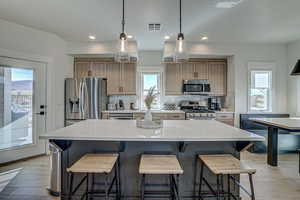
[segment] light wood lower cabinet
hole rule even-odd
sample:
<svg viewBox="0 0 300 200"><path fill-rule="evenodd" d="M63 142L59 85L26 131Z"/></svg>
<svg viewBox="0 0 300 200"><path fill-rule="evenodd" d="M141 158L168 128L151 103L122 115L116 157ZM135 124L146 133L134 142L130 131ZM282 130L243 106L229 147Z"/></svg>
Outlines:
<svg viewBox="0 0 300 200"><path fill-rule="evenodd" d="M170 120L185 120L185 113L165 113L161 112L163 113L152 113L153 119ZM135 112L137 113L133 113L133 119L143 119L145 114L146 113L140 112ZM102 119L109 119L109 112L102 112ZM116 113L115 111L114 113Z"/></svg>
<svg viewBox="0 0 300 200"><path fill-rule="evenodd" d="M153 119L168 120L185 120L185 113L152 113L152 115ZM143 119L145 114L146 113L134 113L133 115L134 119Z"/></svg>
<svg viewBox="0 0 300 200"><path fill-rule="evenodd" d="M234 113L216 113L216 120L223 123L227 124L231 126L234 126Z"/></svg>

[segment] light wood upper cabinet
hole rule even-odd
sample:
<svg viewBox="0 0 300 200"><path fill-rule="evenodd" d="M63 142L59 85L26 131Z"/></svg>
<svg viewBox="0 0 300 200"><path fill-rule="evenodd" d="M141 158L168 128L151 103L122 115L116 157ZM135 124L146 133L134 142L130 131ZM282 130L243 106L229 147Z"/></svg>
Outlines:
<svg viewBox="0 0 300 200"><path fill-rule="evenodd" d="M195 79L208 80L208 63L206 62L201 62L199 63L195 63L194 66L194 76L193 78Z"/></svg>
<svg viewBox="0 0 300 200"><path fill-rule="evenodd" d="M80 79L86 77L90 76L89 75L89 71L91 70L91 63L87 62L76 62L74 68L75 66L74 73L75 71L74 75L75 73L75 78L79 80Z"/></svg>
<svg viewBox="0 0 300 200"><path fill-rule="evenodd" d="M121 69L120 64L114 63L110 63L112 64L107 64L107 91L108 95L117 95L122 94L121 87Z"/></svg>
<svg viewBox="0 0 300 200"><path fill-rule="evenodd" d="M190 80L194 79L195 74L194 73L194 64L192 63L185 63L181 65L182 67L182 79L185 80Z"/></svg>
<svg viewBox="0 0 300 200"><path fill-rule="evenodd" d="M136 93L136 65L131 63L126 64L122 65L121 68L121 89L124 94L131 95L135 95Z"/></svg>
<svg viewBox="0 0 300 200"><path fill-rule="evenodd" d="M165 69L165 94L168 95L181 95L182 93L182 85L183 81L182 76L182 68L180 64L166 64Z"/></svg>
<svg viewBox="0 0 300 200"><path fill-rule="evenodd" d="M107 64L105 63L100 63L94 62L92 63L91 64L91 68L92 76L99 77L107 78Z"/></svg>
<svg viewBox="0 0 300 200"><path fill-rule="evenodd" d="M183 80L194 80L198 79L207 80L208 78L208 63L206 62L199 62L197 63L188 63L182 64L182 76Z"/></svg>
<svg viewBox="0 0 300 200"><path fill-rule="evenodd" d="M108 83L107 84L107 95L136 95L136 63L127 63L123 64L111 62L101 62L102 59L85 59L83 63L82 59L79 61L75 60L74 69L75 73L74 77L79 79L85 77L100 77L107 78Z"/></svg>
<svg viewBox="0 0 300 200"><path fill-rule="evenodd" d="M212 95L221 96L225 96L227 93L227 70L226 63L224 62L210 62L208 66L208 78L210 82L211 87L211 91Z"/></svg>
<svg viewBox="0 0 300 200"><path fill-rule="evenodd" d="M226 93L227 87L227 68L226 61L222 60L223 61L216 61L207 60L203 61L200 61L188 63L179 64L173 63L167 63L165 66L165 95L182 95L182 88L183 80L193 80L197 79L202 80L209 80L211 87L211 94L217 96L225 96L227 92Z"/></svg>

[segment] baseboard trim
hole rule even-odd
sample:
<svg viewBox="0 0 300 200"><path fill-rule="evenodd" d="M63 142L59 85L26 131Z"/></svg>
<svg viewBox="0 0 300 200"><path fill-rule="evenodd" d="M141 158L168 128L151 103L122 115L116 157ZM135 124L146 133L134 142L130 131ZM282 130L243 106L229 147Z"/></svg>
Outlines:
<svg viewBox="0 0 300 200"><path fill-rule="evenodd" d="M41 154L40 154L24 158L12 161L1 163L0 162L0 167L2 167L13 164L18 162L27 161L27 160L39 157L44 156L47 154L45 153Z"/></svg>

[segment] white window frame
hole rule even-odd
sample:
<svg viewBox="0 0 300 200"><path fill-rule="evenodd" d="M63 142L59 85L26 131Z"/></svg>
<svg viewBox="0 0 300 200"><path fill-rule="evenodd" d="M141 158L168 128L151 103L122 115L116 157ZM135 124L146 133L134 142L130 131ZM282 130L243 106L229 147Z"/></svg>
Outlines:
<svg viewBox="0 0 300 200"><path fill-rule="evenodd" d="M161 67L162 66L144 66L142 67L138 67L138 88L137 86L139 93L138 91L139 97L138 96L139 108L142 109L146 109L143 105L143 74L151 74L155 73L159 74L159 86L158 91L160 92L159 95L159 100L160 98L159 104L159 108L156 109L161 109L162 102L163 98L163 71Z"/></svg>
<svg viewBox="0 0 300 200"><path fill-rule="evenodd" d="M248 65L248 79L247 98L247 107L248 113L271 113L275 110L274 109L273 105L276 105L276 101L275 103L276 98L275 83L276 83L275 79L276 71L276 64L272 62L249 62ZM266 110L251 110L250 100L251 96L251 87L252 89L251 80L252 82L251 72L269 72L270 74L270 79L271 79L269 83L270 85L270 89L268 101L268 109Z"/></svg>

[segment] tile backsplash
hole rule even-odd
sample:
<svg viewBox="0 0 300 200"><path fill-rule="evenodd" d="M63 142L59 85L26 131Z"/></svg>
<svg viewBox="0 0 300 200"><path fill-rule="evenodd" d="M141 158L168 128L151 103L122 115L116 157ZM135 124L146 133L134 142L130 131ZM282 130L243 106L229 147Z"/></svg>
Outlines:
<svg viewBox="0 0 300 200"><path fill-rule="evenodd" d="M185 100L192 101L197 101L206 100L210 97L209 96L191 95L179 95L177 96L164 96L162 99L162 109L164 103L175 103L177 106L181 101ZM132 95L112 95L114 96L109 96L109 103L114 104L118 103L120 99L121 100L124 102L125 109L130 109L130 103L135 103L136 107L140 106L139 105L139 101L138 96ZM229 98L228 96L226 97L220 97L221 99L222 107L230 107L235 103L230 101L232 101L232 98Z"/></svg>

